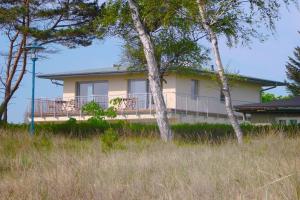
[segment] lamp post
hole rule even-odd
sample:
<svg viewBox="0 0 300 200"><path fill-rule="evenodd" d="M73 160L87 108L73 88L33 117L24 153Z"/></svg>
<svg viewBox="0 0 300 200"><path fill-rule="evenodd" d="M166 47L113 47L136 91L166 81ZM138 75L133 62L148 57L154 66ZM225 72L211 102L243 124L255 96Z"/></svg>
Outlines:
<svg viewBox="0 0 300 200"><path fill-rule="evenodd" d="M34 133L34 107L35 89L35 64L38 59L38 52L39 52L44 49L40 44L39 46L35 40L32 45L28 46L25 47L25 49L31 53L31 59L33 63L32 66L32 90L31 107L31 117L30 132L32 136Z"/></svg>

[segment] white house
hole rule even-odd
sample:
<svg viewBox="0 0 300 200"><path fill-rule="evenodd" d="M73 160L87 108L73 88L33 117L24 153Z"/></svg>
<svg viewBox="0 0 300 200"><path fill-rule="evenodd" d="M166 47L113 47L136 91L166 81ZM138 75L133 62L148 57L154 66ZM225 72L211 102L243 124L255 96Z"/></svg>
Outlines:
<svg viewBox="0 0 300 200"><path fill-rule="evenodd" d="M114 119L119 119L148 122L155 120L155 110L149 89L146 73L143 71L132 71L125 68L112 67L60 73L46 74L38 76L40 78L59 81L63 81L63 92L62 96L54 99L42 98L35 99L35 122L58 122L67 120L71 117L80 120L85 120L89 118L80 109L83 105L90 101L94 101L103 107L109 107L111 99L117 98L121 98L121 103L118 107L118 116ZM164 77L165 81L163 85L163 93L166 105L168 110L170 122L173 123L185 122L190 123L202 122L215 123L228 123L224 103L224 97L221 91L221 88L216 78L216 72L210 71L193 70L188 72L183 70L170 70ZM231 78L230 85L233 105L237 105L253 103L260 103L262 87L268 87L281 86L285 84L280 82L250 77L244 76L234 76L238 78ZM236 113L241 121L244 116L242 114Z"/></svg>

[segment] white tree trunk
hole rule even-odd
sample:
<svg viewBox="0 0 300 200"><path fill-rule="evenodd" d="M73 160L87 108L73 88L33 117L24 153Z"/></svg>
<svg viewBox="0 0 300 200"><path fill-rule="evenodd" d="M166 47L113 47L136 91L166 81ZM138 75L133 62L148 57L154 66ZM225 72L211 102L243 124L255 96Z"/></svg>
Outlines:
<svg viewBox="0 0 300 200"><path fill-rule="evenodd" d="M170 128L169 123L167 116L167 111L163 96L161 83L159 73L158 65L155 57L154 48L150 36L146 31L145 28L140 19L138 7L134 1L135 0L128 0L129 5L131 12L132 19L134 23L135 28L139 35L139 37L143 45L144 53L147 61L148 69L148 76L150 88L153 98L156 110L157 121L160 132L161 137L163 141L170 141L173 137L172 132Z"/></svg>
<svg viewBox="0 0 300 200"><path fill-rule="evenodd" d="M228 85L228 81L224 70L218 45L218 41L216 33L212 30L206 18L205 0L197 0L199 11L201 17L201 21L204 28L207 32L209 36L211 44L215 59L216 64L218 71L219 76L222 86L222 90L224 94L225 98L225 105L228 116L234 130L239 144L243 144L243 134L236 116L234 115L232 103L229 86Z"/></svg>

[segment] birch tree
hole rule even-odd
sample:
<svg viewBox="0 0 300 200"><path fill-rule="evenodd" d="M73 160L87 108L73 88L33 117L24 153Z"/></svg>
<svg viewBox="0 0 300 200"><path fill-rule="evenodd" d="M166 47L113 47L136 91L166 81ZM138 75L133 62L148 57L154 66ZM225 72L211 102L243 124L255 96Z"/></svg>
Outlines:
<svg viewBox="0 0 300 200"><path fill-rule="evenodd" d="M190 25L180 15L178 11L182 6L181 1L177 0L166 1L162 0L140 0L136 1L130 0L117 0L113 1L107 1L102 17L96 22L99 32L106 31L108 36L118 36L125 40L127 47L130 52L129 59L139 66L134 66L140 69L146 67L148 74L149 84L155 106L157 123L160 130L161 138L165 141L169 141L173 138L169 125L167 114L167 109L164 100L162 90L162 84L161 80L164 72L171 66L187 64L191 66L196 62L203 58L203 62L207 59L205 53L197 43L197 36L191 37L187 31ZM181 44L181 48L173 49L175 46ZM172 40L173 35L175 37L173 42L166 40ZM194 56L196 51L200 55ZM179 31L184 29L184 31Z"/></svg>
<svg viewBox="0 0 300 200"><path fill-rule="evenodd" d="M170 141L173 137L172 132L170 128L168 119L167 114L167 110L163 96L162 89L159 72L158 64L155 55L154 47L151 40L150 36L147 32L141 20L139 10L137 4L132 0L128 0L129 5L133 23L138 34L144 49L144 53L147 61L148 71L148 76L150 88L153 98L156 110L156 115L158 126L160 130L161 137L163 141Z"/></svg>
<svg viewBox="0 0 300 200"><path fill-rule="evenodd" d="M208 0L195 0L194 3L198 10L198 15L199 19L198 22L203 29L207 36L207 38L211 45L211 49L215 60L220 81L222 85L222 90L225 97L225 105L228 116L236 134L237 139L240 144L243 142L243 134L239 124L238 120L233 111L230 89L228 85L228 80L223 67L221 55L218 42L221 36L225 36L228 45L232 46L240 42L243 44L249 44L252 38L256 38L263 40L267 37L264 33L259 31L263 26L273 33L275 30L275 23L280 17L280 8L282 4L288 4L295 1L284 0L281 2L277 0ZM190 10L194 13L195 13L195 10Z"/></svg>

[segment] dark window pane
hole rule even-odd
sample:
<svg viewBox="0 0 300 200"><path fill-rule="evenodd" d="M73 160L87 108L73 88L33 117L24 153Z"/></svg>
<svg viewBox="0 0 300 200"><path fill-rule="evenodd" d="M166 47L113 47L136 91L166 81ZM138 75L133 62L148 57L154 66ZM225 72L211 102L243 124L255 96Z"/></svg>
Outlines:
<svg viewBox="0 0 300 200"><path fill-rule="evenodd" d="M198 95L199 97L198 91L199 87L198 84L198 80L192 80L191 83L192 84L191 89L191 95L193 99L197 99Z"/></svg>
<svg viewBox="0 0 300 200"><path fill-rule="evenodd" d="M225 102L225 96L223 91L221 87L220 94L220 100L221 102Z"/></svg>

